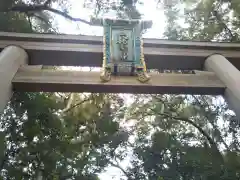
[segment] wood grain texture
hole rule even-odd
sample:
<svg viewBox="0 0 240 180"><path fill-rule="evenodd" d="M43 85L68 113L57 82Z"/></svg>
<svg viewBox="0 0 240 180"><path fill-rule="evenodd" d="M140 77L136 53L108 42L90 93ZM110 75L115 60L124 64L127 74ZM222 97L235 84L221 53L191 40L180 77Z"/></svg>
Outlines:
<svg viewBox="0 0 240 180"><path fill-rule="evenodd" d="M137 81L136 77L116 77L112 76L111 82L103 83L101 82L99 77L100 73L98 72L88 72L72 71L50 70L41 70L34 68L29 67L27 68L20 68L16 74L12 82L14 91L30 91L34 92L38 91L51 92L88 92L111 93L122 93L165 94L165 93L172 94L199 94L220 95L224 94L225 86L213 73L185 74L151 74L151 80L147 83L144 84Z"/></svg>

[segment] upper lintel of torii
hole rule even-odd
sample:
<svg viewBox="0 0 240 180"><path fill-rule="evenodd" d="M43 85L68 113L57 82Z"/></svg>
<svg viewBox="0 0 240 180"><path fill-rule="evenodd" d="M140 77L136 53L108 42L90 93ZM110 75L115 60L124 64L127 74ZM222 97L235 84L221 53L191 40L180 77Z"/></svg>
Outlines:
<svg viewBox="0 0 240 180"><path fill-rule="evenodd" d="M79 66L100 67L102 63L102 43L103 41L102 36L70 35L57 34L59 35L48 34L16 33L10 32L0 32L0 50L7 46L12 45L21 46L29 52L31 65L52 65L75 66ZM158 39L143 38L144 53L148 69L171 69L202 70L206 58L213 54L222 54L240 70L240 44L236 43L231 43L203 42L181 41L177 41Z"/></svg>

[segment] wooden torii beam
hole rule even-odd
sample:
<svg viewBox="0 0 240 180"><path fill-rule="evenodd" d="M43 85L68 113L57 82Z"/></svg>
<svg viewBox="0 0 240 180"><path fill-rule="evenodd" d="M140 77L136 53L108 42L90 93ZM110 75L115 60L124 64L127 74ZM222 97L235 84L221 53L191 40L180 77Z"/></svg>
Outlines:
<svg viewBox="0 0 240 180"><path fill-rule="evenodd" d="M33 65L78 66L99 67L102 65L102 37L98 36L88 36L66 35L33 34L12 33L0 32L0 50L9 45L16 45L25 49L30 57L28 64ZM240 44L232 43L221 43L201 42L179 41L173 41L154 39L144 39L144 51L147 67L149 69L168 69L203 70L205 60L209 55L217 53L221 54L229 60L234 65L240 70Z"/></svg>
<svg viewBox="0 0 240 180"><path fill-rule="evenodd" d="M206 70L212 72L198 72L195 74L152 74L152 78L150 82L146 84L140 84L134 77L114 78L109 82L104 84L100 82L98 73L88 72L50 71L49 70L35 69L33 65L62 65L95 66L100 67L102 60L102 46L101 37L91 36L55 35L31 34L5 33L0 33L0 48L4 50L0 54L0 112L4 109L6 103L11 97L12 90L20 91L81 92L107 92L148 93L203 94L224 95L229 104L240 118L240 83L239 79L240 75L238 68L240 68L240 44L199 42L176 41L172 41L149 39L144 39L146 60L148 69L171 69Z"/></svg>
<svg viewBox="0 0 240 180"><path fill-rule="evenodd" d="M101 72L85 72L77 71L55 70L43 70L29 66L19 68L19 69L12 81L13 86L14 90L18 91L37 92L41 91L48 92L73 92L112 93L155 94L192 94L223 95L225 89L225 85L220 81L214 73L209 72L205 73L189 74L182 74L154 73L150 74L151 78L149 82L145 83L141 83L137 81L136 77L112 77L110 82L102 83L99 77Z"/></svg>

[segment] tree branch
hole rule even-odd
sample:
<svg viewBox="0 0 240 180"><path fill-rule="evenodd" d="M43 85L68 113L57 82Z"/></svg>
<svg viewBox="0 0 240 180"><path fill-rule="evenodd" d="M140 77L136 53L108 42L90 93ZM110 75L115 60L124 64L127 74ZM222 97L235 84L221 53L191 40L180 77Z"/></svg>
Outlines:
<svg viewBox="0 0 240 180"><path fill-rule="evenodd" d="M221 154L219 151L217 146L214 140L209 136L207 132L202 129L198 124L191 120L187 118L182 117L172 116L166 113L161 113L151 108L149 108L153 113L154 114L149 114L149 113L146 115L156 115L163 116L165 118L170 118L176 120L185 122L190 124L196 128L205 138L206 136L206 138L211 146L212 147L215 149L217 149L220 154ZM158 100L166 105L168 105L160 98L156 97L154 97ZM173 109L169 109L173 111L175 110ZM221 156L222 158L222 155Z"/></svg>
<svg viewBox="0 0 240 180"><path fill-rule="evenodd" d="M211 121L209 121L213 128L217 130L219 134L220 138L220 139L225 147L228 151L232 151L230 149L224 140L221 134L221 133L216 125ZM196 96L193 95L193 97L197 103L200 107L204 115L208 120L210 118L206 115L203 105ZM207 108L210 110L209 104L206 102L203 103L207 106Z"/></svg>
<svg viewBox="0 0 240 180"><path fill-rule="evenodd" d="M175 120L186 122L190 124L196 128L202 135L204 135L209 142L209 143L212 147L216 147L216 144L213 139L209 136L207 132L204 131L201 127L191 120L186 118L180 117L182 118L178 117L172 116L168 114L164 113L158 113L158 115L160 115L166 118L171 118Z"/></svg>
<svg viewBox="0 0 240 180"><path fill-rule="evenodd" d="M66 113L73 109L74 108L86 102L91 100L92 98L92 96L90 96L90 97L83 100L82 101L71 106L73 99L70 97L68 104L66 108L62 110L62 113Z"/></svg>
<svg viewBox="0 0 240 180"><path fill-rule="evenodd" d="M152 109L150 109L154 112L155 116L156 114L164 117L165 118L170 118L176 120L185 122L190 124L196 128L203 136L205 136L211 146L218 154L221 159L220 159L223 163L224 161L222 155L217 146L214 140L209 136L207 132L206 132L197 124L191 120L186 118L180 117L178 117L172 116L166 113L159 113L155 111Z"/></svg>
<svg viewBox="0 0 240 180"><path fill-rule="evenodd" d="M46 0L44 4L46 6L47 6L53 1L51 0Z"/></svg>
<svg viewBox="0 0 240 180"><path fill-rule="evenodd" d="M198 124L191 120L183 117L180 117L172 116L166 113L160 113L155 111L154 109L150 108L151 111L155 114L162 116L166 118L171 118L175 120L182 121L190 124L196 128L197 128L200 133L204 136L205 136L211 146L216 147L218 149L216 144L214 140L209 136L207 132L202 129ZM158 100L166 105L165 102L166 101L164 101L160 98L154 97Z"/></svg>
<svg viewBox="0 0 240 180"><path fill-rule="evenodd" d="M128 179L129 180L133 179L130 177L129 176L129 175L120 165L116 164L111 161L108 162L112 165L112 166L117 168L121 170Z"/></svg>
<svg viewBox="0 0 240 180"><path fill-rule="evenodd" d="M232 42L233 41L235 37L230 29L231 28L227 28L229 27L225 24L217 11L218 10L214 10L213 13L213 14L216 18L218 22L222 25L225 30L226 30L230 37L230 41Z"/></svg>
<svg viewBox="0 0 240 180"><path fill-rule="evenodd" d="M92 23L90 22L80 18L76 18L69 15L62 11L52 8L48 6L47 5L52 1L47 0L43 5L18 5L13 7L6 11L10 11L22 13L32 12L47 11L54 13L72 21L81 22L90 25L92 25Z"/></svg>
<svg viewBox="0 0 240 180"><path fill-rule="evenodd" d="M33 30L33 26L32 23L31 18L27 13L27 17L31 30Z"/></svg>
<svg viewBox="0 0 240 180"><path fill-rule="evenodd" d="M76 21L80 22L90 25L92 25L92 23L83 19L79 18L76 18L69 15L59 10L49 7L48 6L45 10L49 11L62 16L66 18L67 19L72 20L70 21L75 21L78 22Z"/></svg>
<svg viewBox="0 0 240 180"><path fill-rule="evenodd" d="M45 23L45 24L50 25L50 22L45 19L42 17L35 14L31 15L31 16L36 18L40 20Z"/></svg>
<svg viewBox="0 0 240 180"><path fill-rule="evenodd" d="M51 23L47 20L44 18L33 13L30 17L38 19L44 23L48 26L49 26L50 31L51 30L56 34L58 34L57 30L55 30L52 26L51 28Z"/></svg>

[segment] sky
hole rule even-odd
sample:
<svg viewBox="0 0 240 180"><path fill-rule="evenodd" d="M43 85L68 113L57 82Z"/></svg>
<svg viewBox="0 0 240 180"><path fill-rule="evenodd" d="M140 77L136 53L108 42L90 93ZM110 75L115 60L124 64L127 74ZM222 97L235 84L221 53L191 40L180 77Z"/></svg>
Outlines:
<svg viewBox="0 0 240 180"><path fill-rule="evenodd" d="M149 20L153 20L153 25L151 29L148 30L144 36L144 37L151 38L162 38L162 35L164 31L165 17L163 12L161 8L157 8L155 0L148 0L148 3L145 3L144 6L139 5L138 8L140 12L144 14L143 19ZM78 23L70 21L68 21L64 18L60 16L56 16L56 21L59 28L60 32L71 34L78 34L91 35L102 36L103 29L100 27L89 26L89 25L82 23ZM91 15L93 11L85 8L83 8L82 9L84 0L69 0L69 4L72 4L71 9L69 13L71 16L81 18L87 20L89 20ZM113 11L109 13L104 15L105 17L108 16L114 16L114 15Z"/></svg>

